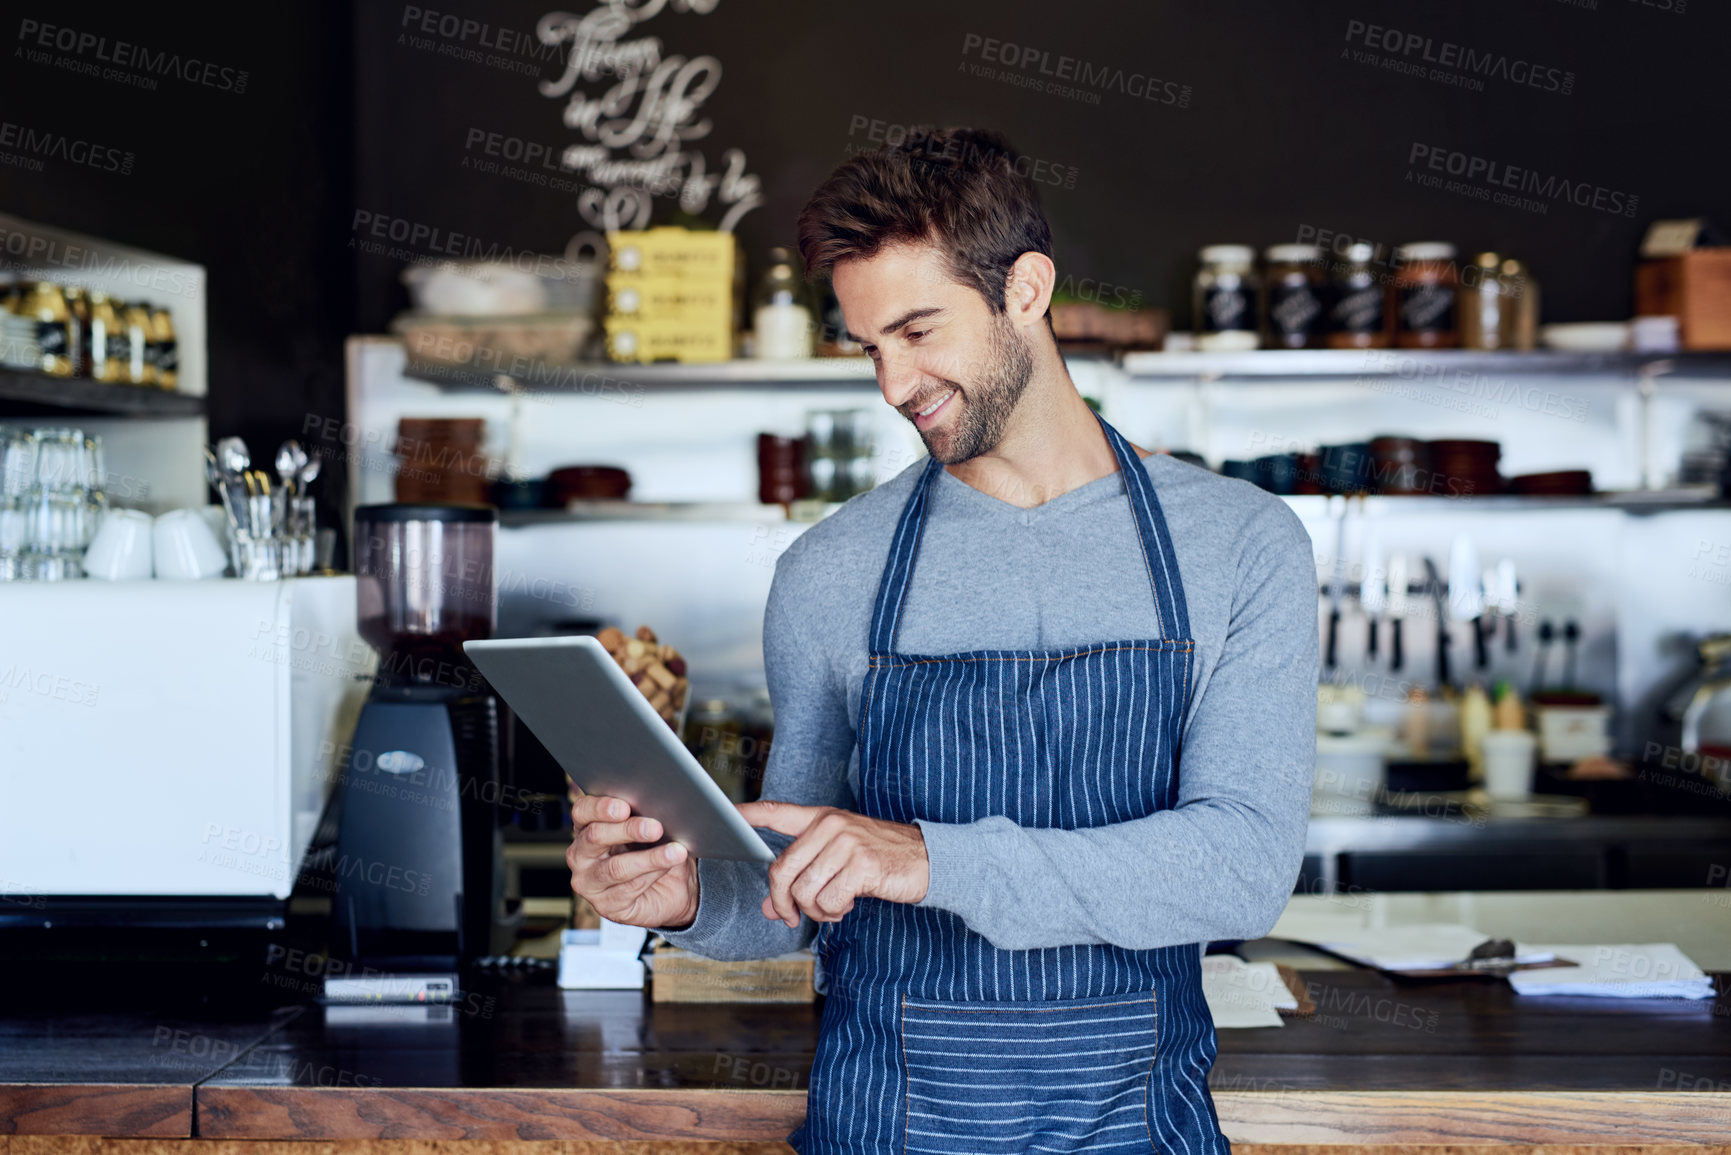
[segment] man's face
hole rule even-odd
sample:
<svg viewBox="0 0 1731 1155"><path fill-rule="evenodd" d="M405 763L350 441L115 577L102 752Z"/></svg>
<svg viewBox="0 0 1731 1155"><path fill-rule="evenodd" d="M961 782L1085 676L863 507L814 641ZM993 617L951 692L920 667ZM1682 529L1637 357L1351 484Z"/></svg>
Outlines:
<svg viewBox="0 0 1731 1155"><path fill-rule="evenodd" d="M884 399L913 423L932 457L945 465L965 461L992 450L1000 441L1033 373L1033 354L1023 333L1005 314L992 312L978 292L952 278L936 248L925 243L887 246L872 257L839 262L833 273L833 284L849 330L873 359Z"/></svg>

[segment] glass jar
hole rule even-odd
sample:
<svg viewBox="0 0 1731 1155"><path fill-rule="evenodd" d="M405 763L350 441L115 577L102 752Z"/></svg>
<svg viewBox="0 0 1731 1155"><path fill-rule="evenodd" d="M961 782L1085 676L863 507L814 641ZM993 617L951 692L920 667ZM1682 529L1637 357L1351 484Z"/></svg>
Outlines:
<svg viewBox="0 0 1731 1155"><path fill-rule="evenodd" d="M796 360L813 357L815 308L804 280L795 268L790 250L783 246L770 249L770 265L760 281L754 300L753 324L756 360Z"/></svg>
<svg viewBox="0 0 1731 1155"><path fill-rule="evenodd" d="M1267 266L1263 279L1262 310L1264 345L1269 348L1299 349L1321 347L1323 334L1325 278L1319 246L1307 244L1271 245L1264 253Z"/></svg>
<svg viewBox="0 0 1731 1155"><path fill-rule="evenodd" d="M1450 348L1458 345L1456 300L1459 280L1455 262L1456 249L1448 242L1416 242L1403 245L1397 250L1398 267L1393 279L1395 303L1396 345L1405 348Z"/></svg>
<svg viewBox="0 0 1731 1155"><path fill-rule="evenodd" d="M52 281L37 281L23 293L16 312L35 321L36 344L40 352L36 367L51 376L67 377L72 375L77 351L77 326L60 287Z"/></svg>
<svg viewBox="0 0 1731 1155"><path fill-rule="evenodd" d="M1259 284L1254 265L1254 250L1248 245L1223 244L1203 247L1198 254L1201 264L1194 281L1194 310L1198 349L1204 351L1239 351L1256 349L1259 342L1256 314Z"/></svg>
<svg viewBox="0 0 1731 1155"><path fill-rule="evenodd" d="M1373 263L1375 248L1365 241L1350 244L1332 266L1326 344L1332 348L1385 348L1391 343L1387 287Z"/></svg>
<svg viewBox="0 0 1731 1155"><path fill-rule="evenodd" d="M156 385L154 365L148 358L150 326L150 316L147 304L140 301L127 301L119 310L121 324L126 333L128 358L126 381L131 384Z"/></svg>
<svg viewBox="0 0 1731 1155"><path fill-rule="evenodd" d="M90 338L91 308L89 295L83 287L75 285L63 286L62 294L69 314L69 347L72 363L71 376L88 377L92 376L89 348Z"/></svg>
<svg viewBox="0 0 1731 1155"><path fill-rule="evenodd" d="M174 390L178 383L178 341L170 311L166 307L157 306L150 311L150 331L149 360L154 364L155 382L161 388Z"/></svg>
<svg viewBox="0 0 1731 1155"><path fill-rule="evenodd" d="M713 698L697 703L688 716L684 729L684 744L732 802L746 801L746 779L744 762L739 755L744 727L733 703L726 698Z"/></svg>
<svg viewBox="0 0 1731 1155"><path fill-rule="evenodd" d="M122 333L120 316L112 299L106 293L94 292L90 296L90 319L88 343L91 376L100 380L113 383L126 381L128 370L129 345Z"/></svg>
<svg viewBox="0 0 1731 1155"><path fill-rule="evenodd" d="M1528 352L1535 348L1540 309L1540 288L1525 262L1509 257L1503 261L1500 274L1505 296L1513 302L1513 309L1504 316L1509 328L1504 337L1505 347Z"/></svg>
<svg viewBox="0 0 1731 1155"><path fill-rule="evenodd" d="M1495 252L1478 253L1463 270L1458 292L1460 345L1465 349L1490 350L1506 348L1506 343L1513 333L1515 301L1505 293L1500 276L1502 258Z"/></svg>

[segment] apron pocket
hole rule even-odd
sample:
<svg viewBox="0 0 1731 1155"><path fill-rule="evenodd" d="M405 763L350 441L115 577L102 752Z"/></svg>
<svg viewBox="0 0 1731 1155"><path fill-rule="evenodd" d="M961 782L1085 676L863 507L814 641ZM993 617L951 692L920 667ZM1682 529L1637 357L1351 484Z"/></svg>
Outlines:
<svg viewBox="0 0 1731 1155"><path fill-rule="evenodd" d="M1147 1119L1148 1091L1156 1052L1158 1013L1153 993L1017 1002L940 1002L903 997L901 1009L901 1039L906 1077L906 1151L979 1155L1028 1151L1150 1151L1153 1147Z"/></svg>

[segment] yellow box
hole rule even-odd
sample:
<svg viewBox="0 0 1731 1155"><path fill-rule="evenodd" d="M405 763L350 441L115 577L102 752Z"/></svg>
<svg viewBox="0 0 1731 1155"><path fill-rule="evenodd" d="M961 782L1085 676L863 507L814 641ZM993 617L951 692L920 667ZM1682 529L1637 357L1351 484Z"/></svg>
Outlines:
<svg viewBox="0 0 1731 1155"><path fill-rule="evenodd" d="M734 329L726 317L718 317L703 321L641 321L628 318L608 317L603 322L609 359L616 362L641 363L670 360L689 363L728 361L734 356Z"/></svg>
<svg viewBox="0 0 1731 1155"><path fill-rule="evenodd" d="M743 268L742 254L736 234L711 231L697 231L674 227L662 227L645 230L607 232L609 251L609 276L616 273L656 276L665 275L712 277L729 284Z"/></svg>
<svg viewBox="0 0 1731 1155"><path fill-rule="evenodd" d="M735 303L731 284L706 278L660 277L630 277L620 275L608 277L607 312L609 316L634 318L655 322L692 319L730 318Z"/></svg>

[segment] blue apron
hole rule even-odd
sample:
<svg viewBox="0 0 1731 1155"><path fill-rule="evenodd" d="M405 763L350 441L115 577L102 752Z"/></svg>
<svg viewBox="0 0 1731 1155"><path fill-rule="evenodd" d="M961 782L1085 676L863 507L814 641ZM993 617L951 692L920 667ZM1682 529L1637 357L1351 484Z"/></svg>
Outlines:
<svg viewBox="0 0 1731 1155"><path fill-rule="evenodd" d="M1136 950L1109 945L999 950L951 912L861 897L846 917L821 926L815 944L828 982L804 1122L787 1139L803 1155L858 1155L863 1152L1160 1152L1164 1155L1231 1155L1206 1085L1217 1042L1202 992L1198 944ZM1133 820L1177 804L1179 744L1193 645L1171 538L1146 469L1121 435L1101 419L1126 484L1159 615L1154 635L1057 650L986 650L944 655L902 655L894 646L938 463L930 460L903 512L878 589L859 715L860 813L894 822L964 823L999 814L1024 827L1078 829Z"/></svg>

